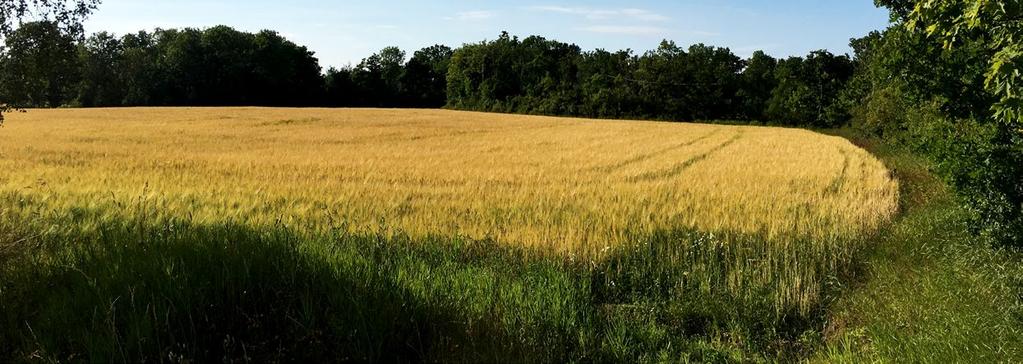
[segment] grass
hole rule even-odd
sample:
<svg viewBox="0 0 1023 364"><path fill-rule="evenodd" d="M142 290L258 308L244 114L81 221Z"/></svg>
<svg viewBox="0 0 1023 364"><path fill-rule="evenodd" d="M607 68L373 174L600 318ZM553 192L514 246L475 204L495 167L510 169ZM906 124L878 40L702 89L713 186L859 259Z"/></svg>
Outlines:
<svg viewBox="0 0 1023 364"><path fill-rule="evenodd" d="M733 260L735 242L692 231L664 232L631 249L619 249L602 261L578 261L506 244L447 237L420 238L352 235L337 227L332 234L303 234L283 226L256 229L238 224L198 224L172 219L152 221L154 205L124 203L134 220L103 219L88 211L36 211L37 220L6 219L0 228L30 232L0 263L5 280L0 285L0 338L5 344L0 357L12 359L119 361L199 360L424 361L559 361L758 360L803 356L815 342L804 337L813 325L819 325L820 313L803 314L796 307L782 308L775 294L786 281L767 274L759 290L738 294L728 286L748 267ZM677 247L679 241L708 246Z"/></svg>
<svg viewBox="0 0 1023 364"><path fill-rule="evenodd" d="M1023 266L1018 252L996 249L973 233L968 224L969 219L942 182L929 172L928 162L902 149L848 135L892 165L902 182L901 215L879 235L880 239L864 258L864 273L854 280L833 306L826 331L828 335L826 348L815 355L814 362L835 362L1023 362Z"/></svg>
<svg viewBox="0 0 1023 364"><path fill-rule="evenodd" d="M0 359L59 361L304 360L321 361L536 361L544 362L767 361L805 358L826 339L821 334L831 308L877 230L894 212L899 193L882 163L843 139L789 129L582 120L437 111L232 109L33 110L9 120L0 145L0 343Z"/></svg>
<svg viewBox="0 0 1023 364"><path fill-rule="evenodd" d="M342 235L322 240L294 235L282 228L257 232L239 225L195 226L179 225L173 232L169 222L162 231L138 231L113 227L91 241L80 241L73 253L55 256L35 252L20 262L33 264L8 272L3 307L8 358L56 360L84 359L93 361L230 360L399 361L441 358L448 360L495 360L484 355L552 359L563 343L546 338L571 338L579 325L577 285L586 283L541 261L531 262L501 253L499 247L471 243L388 240ZM530 278L544 281L527 291L522 287ZM513 329L528 330L529 336L521 339Z"/></svg>

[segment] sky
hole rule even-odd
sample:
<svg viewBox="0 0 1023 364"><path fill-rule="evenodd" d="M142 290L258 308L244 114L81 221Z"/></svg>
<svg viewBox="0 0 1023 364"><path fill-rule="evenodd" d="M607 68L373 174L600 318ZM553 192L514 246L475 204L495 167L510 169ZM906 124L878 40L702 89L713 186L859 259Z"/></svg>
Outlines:
<svg viewBox="0 0 1023 364"><path fill-rule="evenodd" d="M426 46L441 44L453 47L496 38L502 30L521 37L536 35L578 45L585 50L601 48L609 50L631 49L637 53L656 48L662 39L671 39L681 46L700 43L729 48L739 56L748 56L756 50L763 50L776 57L804 55L813 50L826 49L838 54L849 53L848 40L888 26L887 11L873 7L873 0L690 0L576 1L567 0L505 1L476 0L442 1L402 0L324 1L221 0L217 1L179 0L103 0L101 5L85 24L87 32L108 31L119 35L158 28L208 27L216 25L227 25L243 31L275 30L296 43L307 47L314 52L323 67L352 65L387 46L398 46L409 54Z"/></svg>

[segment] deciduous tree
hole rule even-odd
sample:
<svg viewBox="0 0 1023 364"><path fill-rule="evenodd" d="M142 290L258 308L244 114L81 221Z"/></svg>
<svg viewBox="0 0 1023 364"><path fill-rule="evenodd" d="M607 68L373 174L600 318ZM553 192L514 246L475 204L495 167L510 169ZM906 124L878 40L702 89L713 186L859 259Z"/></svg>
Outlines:
<svg viewBox="0 0 1023 364"><path fill-rule="evenodd" d="M53 23L66 34L80 35L82 31L81 21L95 9L102 0L0 0L0 38L7 38L21 22L26 19ZM0 125L3 125L3 113L20 106L16 101L7 98L7 96L0 92ZM0 54L5 50L0 49ZM3 72L9 72L6 68Z"/></svg>
<svg viewBox="0 0 1023 364"><path fill-rule="evenodd" d="M46 21L25 23L6 39L8 49L2 60L2 80L5 102L15 107L56 107L68 103L74 99L76 86L79 78L78 58L74 39L58 27L57 23Z"/></svg>

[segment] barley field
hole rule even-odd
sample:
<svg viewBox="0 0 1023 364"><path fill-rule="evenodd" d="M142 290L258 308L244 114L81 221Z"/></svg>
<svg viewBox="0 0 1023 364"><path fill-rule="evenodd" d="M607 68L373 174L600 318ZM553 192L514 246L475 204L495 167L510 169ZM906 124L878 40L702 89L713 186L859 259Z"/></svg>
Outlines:
<svg viewBox="0 0 1023 364"><path fill-rule="evenodd" d="M501 362L621 362L797 360L819 343L825 313L898 206L899 186L881 162L844 139L797 129L521 116L435 110L224 108L130 108L122 109L31 110L10 116L0 135L0 343L0 358L59 360L84 357L106 361L217 361L227 357L261 358L266 361Z"/></svg>
<svg viewBox="0 0 1023 364"><path fill-rule="evenodd" d="M895 212L898 188L880 162L844 139L796 129L626 121L601 121L433 110L349 110L246 108L128 108L124 109L40 110L12 115L0 138L0 192L43 202L51 208L83 208L117 215L116 202L141 197L159 205L160 213L187 217L196 223L238 221L261 226L278 222L296 226L319 226L325 221L343 221L352 231L400 231L414 236L449 235L483 238L561 252L591 252L682 225L709 232L724 231L761 234L769 238L855 236L872 232Z"/></svg>

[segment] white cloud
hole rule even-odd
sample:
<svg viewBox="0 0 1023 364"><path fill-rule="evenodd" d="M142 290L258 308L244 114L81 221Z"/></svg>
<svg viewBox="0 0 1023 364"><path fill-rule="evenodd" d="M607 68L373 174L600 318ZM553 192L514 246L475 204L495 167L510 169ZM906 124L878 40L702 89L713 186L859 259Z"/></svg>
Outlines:
<svg viewBox="0 0 1023 364"><path fill-rule="evenodd" d="M649 21L666 21L670 19L666 16L642 9L624 9L620 11L625 15L633 18L638 20Z"/></svg>
<svg viewBox="0 0 1023 364"><path fill-rule="evenodd" d="M480 10L473 11L468 11L460 12L456 13L454 17L444 17L445 20L472 21L480 21L490 19L495 17L496 13L492 11Z"/></svg>
<svg viewBox="0 0 1023 364"><path fill-rule="evenodd" d="M670 19L666 16L648 10L635 8L613 9L599 9L580 7L569 7L552 5L530 7L527 9L535 11L558 13L581 16L591 20L629 20L652 21L666 21Z"/></svg>
<svg viewBox="0 0 1023 364"><path fill-rule="evenodd" d="M660 27L640 26L625 26L603 25L598 26L590 26L579 28L577 29L586 32L607 34L630 35L666 35L669 31Z"/></svg>
<svg viewBox="0 0 1023 364"><path fill-rule="evenodd" d="M708 31L690 31L689 33L693 35L707 37L718 37L722 35L721 33Z"/></svg>

